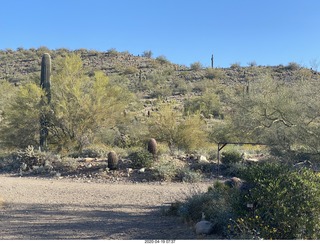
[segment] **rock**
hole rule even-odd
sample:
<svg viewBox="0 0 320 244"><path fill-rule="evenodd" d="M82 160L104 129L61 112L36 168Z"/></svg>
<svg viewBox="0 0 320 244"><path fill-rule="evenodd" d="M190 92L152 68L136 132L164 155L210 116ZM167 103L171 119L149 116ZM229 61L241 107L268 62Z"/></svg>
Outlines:
<svg viewBox="0 0 320 244"><path fill-rule="evenodd" d="M199 163L209 163L209 162L205 156L201 155L200 156L198 160Z"/></svg>
<svg viewBox="0 0 320 244"><path fill-rule="evenodd" d="M83 158L83 162L88 162L86 163L91 162L95 160L95 158Z"/></svg>
<svg viewBox="0 0 320 244"><path fill-rule="evenodd" d="M225 185L230 187L231 188L241 188L243 182L240 178L234 177L233 177L229 179L224 182Z"/></svg>
<svg viewBox="0 0 320 244"><path fill-rule="evenodd" d="M140 173L144 173L145 172L145 168L141 168L138 172Z"/></svg>
<svg viewBox="0 0 320 244"><path fill-rule="evenodd" d="M53 168L52 164L50 164L52 163L46 160L44 164L44 169L48 170L52 170Z"/></svg>
<svg viewBox="0 0 320 244"><path fill-rule="evenodd" d="M197 235L206 234L206 235L210 234L213 230L213 224L211 222L204 220L202 220L196 224L195 227L196 233Z"/></svg>
<svg viewBox="0 0 320 244"><path fill-rule="evenodd" d="M22 163L20 167L20 168L22 171L26 171L27 169L27 164L26 163Z"/></svg>
<svg viewBox="0 0 320 244"><path fill-rule="evenodd" d="M133 169L131 168L126 168L127 176L128 177L130 177L130 173L134 172L133 171Z"/></svg>

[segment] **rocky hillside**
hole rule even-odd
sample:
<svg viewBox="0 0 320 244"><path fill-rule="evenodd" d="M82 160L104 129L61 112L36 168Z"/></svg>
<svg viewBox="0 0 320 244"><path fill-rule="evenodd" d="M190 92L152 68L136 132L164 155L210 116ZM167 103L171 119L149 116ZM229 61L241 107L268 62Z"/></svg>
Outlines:
<svg viewBox="0 0 320 244"><path fill-rule="evenodd" d="M47 52L51 54L53 61L53 67L55 58L63 57L70 53L75 53L81 56L87 72L91 72L97 70L103 70L108 76L117 75L124 76L131 81L137 81L152 80L155 74L160 75L165 77L167 83L169 83L171 88L180 84L171 84L179 82L194 82L205 79L217 79L224 83L230 84L250 82L262 74L268 74L275 78L285 81L292 81L296 79L319 79L319 73L311 70L300 67L298 64L292 63L286 66L281 65L277 66L260 66L252 65L248 67L241 67L235 64L228 68L214 68L216 69L205 68L200 64L191 65L189 67L172 63L163 56L155 58L144 56L135 56L127 52L119 52L114 49L104 52L82 49L72 51L65 49L50 50L44 47L36 49L26 49L20 48L15 51L10 49L0 50L0 79L9 81L18 84L39 76L41 57L43 53Z"/></svg>

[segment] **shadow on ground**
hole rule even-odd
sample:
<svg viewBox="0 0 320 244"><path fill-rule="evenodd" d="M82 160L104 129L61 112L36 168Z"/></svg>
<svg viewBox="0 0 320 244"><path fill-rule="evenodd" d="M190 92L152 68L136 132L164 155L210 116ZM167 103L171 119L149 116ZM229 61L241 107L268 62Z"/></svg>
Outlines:
<svg viewBox="0 0 320 244"><path fill-rule="evenodd" d="M88 206L78 205L44 204L21 204L7 203L0 211L0 225L1 233L0 239L36 239L40 240L47 239L116 239L120 240L141 239L195 239L194 232L176 217L163 216L159 207L153 208L147 208L142 206L132 205L108 205L104 206L98 205L86 205Z"/></svg>

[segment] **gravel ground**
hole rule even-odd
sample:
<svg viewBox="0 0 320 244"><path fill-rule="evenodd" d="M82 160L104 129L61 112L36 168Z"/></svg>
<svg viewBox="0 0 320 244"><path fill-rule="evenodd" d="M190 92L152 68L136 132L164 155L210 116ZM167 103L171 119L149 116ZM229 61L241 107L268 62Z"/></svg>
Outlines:
<svg viewBox="0 0 320 244"><path fill-rule="evenodd" d="M187 195L195 191L205 191L210 183L189 184L175 183L154 183L150 184L142 183L135 184L125 183L101 183L74 181L63 179L21 177L6 175L0 175L0 196L2 200L0 211L0 239L101 239L115 239L119 240L144 239L196 239L193 229L182 222L176 217L164 216L161 212L161 208L176 200L182 199Z"/></svg>

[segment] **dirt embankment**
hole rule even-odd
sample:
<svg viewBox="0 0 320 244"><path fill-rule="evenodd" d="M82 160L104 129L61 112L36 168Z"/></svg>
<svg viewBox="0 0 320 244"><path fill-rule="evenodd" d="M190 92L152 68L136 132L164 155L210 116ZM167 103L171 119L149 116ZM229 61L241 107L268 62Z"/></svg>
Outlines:
<svg viewBox="0 0 320 244"><path fill-rule="evenodd" d="M185 197L195 191L205 191L209 184L184 184L180 183L160 184L98 183L75 182L63 179L50 179L15 177L7 175L0 175L0 196L3 202L0 211L0 239L125 239L195 239L196 237L192 229L175 217L164 216L161 212L161 207Z"/></svg>

